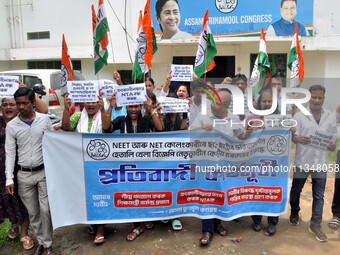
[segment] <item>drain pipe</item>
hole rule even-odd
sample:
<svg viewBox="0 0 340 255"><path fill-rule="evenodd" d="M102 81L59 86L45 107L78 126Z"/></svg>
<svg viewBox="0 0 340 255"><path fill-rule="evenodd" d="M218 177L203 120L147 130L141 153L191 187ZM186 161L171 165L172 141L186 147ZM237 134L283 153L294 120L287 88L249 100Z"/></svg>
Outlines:
<svg viewBox="0 0 340 255"><path fill-rule="evenodd" d="M12 20L12 24L14 39L14 48L17 48L16 43L16 33L15 24L14 9L13 0L11 0L11 8Z"/></svg>
<svg viewBox="0 0 340 255"><path fill-rule="evenodd" d="M24 20L23 22L22 6L21 0L19 1L20 11L20 28L21 32L20 30L21 33L20 34L21 48L25 48L25 40L24 31L23 24Z"/></svg>

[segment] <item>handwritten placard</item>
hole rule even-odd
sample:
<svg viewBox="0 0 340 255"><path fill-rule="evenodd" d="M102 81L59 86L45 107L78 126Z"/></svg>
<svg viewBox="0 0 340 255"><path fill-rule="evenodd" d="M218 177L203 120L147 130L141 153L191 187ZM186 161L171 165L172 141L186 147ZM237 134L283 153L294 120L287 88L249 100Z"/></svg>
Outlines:
<svg viewBox="0 0 340 255"><path fill-rule="evenodd" d="M20 79L19 78L18 76L10 76L0 75L0 98L13 98L13 95L18 88L19 86L20 85L16 82Z"/></svg>
<svg viewBox="0 0 340 255"><path fill-rule="evenodd" d="M311 141L308 145L316 149L323 150L327 150L327 146L333 144L335 144L336 140L336 134L332 134L316 129L309 129L308 133L308 137L309 135Z"/></svg>
<svg viewBox="0 0 340 255"><path fill-rule="evenodd" d="M191 65L171 65L172 78L170 79L173 81L192 81L193 73L193 66Z"/></svg>
<svg viewBox="0 0 340 255"><path fill-rule="evenodd" d="M158 101L160 104L161 109L161 113L171 113L188 112L189 105L188 104L188 100L184 99L180 99L168 97L160 97L159 96Z"/></svg>
<svg viewBox="0 0 340 255"><path fill-rule="evenodd" d="M99 93L98 92L98 81L68 81L67 84L67 90L69 94L69 97L73 103L95 102L97 102Z"/></svg>
<svg viewBox="0 0 340 255"><path fill-rule="evenodd" d="M107 98L110 99L115 91L116 83L110 80L99 80L98 82L99 88L103 94L102 95L103 98Z"/></svg>
<svg viewBox="0 0 340 255"><path fill-rule="evenodd" d="M142 83L138 84L133 84L121 86L116 86L116 90L117 94L116 93L117 106L123 106L132 105L145 104L143 103L147 100L146 97L146 92L145 83Z"/></svg>

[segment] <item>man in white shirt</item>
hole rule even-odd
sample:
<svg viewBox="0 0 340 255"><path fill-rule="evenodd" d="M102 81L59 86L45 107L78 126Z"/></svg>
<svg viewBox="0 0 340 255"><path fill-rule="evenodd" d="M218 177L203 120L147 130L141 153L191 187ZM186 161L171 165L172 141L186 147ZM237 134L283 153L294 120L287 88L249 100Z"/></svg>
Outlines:
<svg viewBox="0 0 340 255"><path fill-rule="evenodd" d="M14 169L16 158L18 152L18 162L20 169L17 175L18 185L18 193L28 212L30 220L36 235L39 244L36 250L31 254L38 255L43 254L46 249L46 255L53 255L52 244L52 237L53 231L48 199L46 182L42 149L42 139L43 135L46 130L52 130L51 122L48 116L34 111L35 95L33 91L25 87L21 87L15 92L14 97L20 114L7 124L6 129L6 140L5 144L6 156L6 189L9 194L13 194L14 190Z"/></svg>
<svg viewBox="0 0 340 255"><path fill-rule="evenodd" d="M221 99L222 104L216 103L217 104L211 103L211 111L205 115L199 114L192 124L189 126L189 130L202 129L209 131L213 129L231 137L236 137L240 139L246 139L252 131L250 130L246 130L241 127L235 128L231 126L227 126L233 121L236 123L241 123L237 117L232 118L228 113L228 109L231 99L231 94L226 91L222 90L218 92ZM203 219L202 222L202 234L199 242L202 245L208 245L210 242L215 231L222 236L227 236L227 231L221 223L221 220L217 219ZM228 121L229 124L222 123L214 125L215 120L223 120ZM216 94L215 98L218 103Z"/></svg>
<svg viewBox="0 0 340 255"><path fill-rule="evenodd" d="M314 234L317 240L321 242L327 242L327 237L323 232L321 228L322 217L324 201L324 196L327 174L327 170L323 166L327 165L329 151L334 151L336 146L334 143L327 146L328 151L314 148L308 145L311 143L311 139L309 135L310 130L315 130L332 135L336 135L337 131L336 122L337 122L335 113L323 108L323 105L325 97L325 88L320 85L314 85L309 88L311 95L309 103L309 109L312 115L304 115L301 111L295 114L294 118L297 123L296 130L293 134L293 142L297 144L296 147L294 171L293 180L290 195L290 202L291 208L290 223L293 225L299 225L299 218L300 204L299 206L300 195L307 178L310 174L312 178L313 201L312 208L312 214L309 231Z"/></svg>

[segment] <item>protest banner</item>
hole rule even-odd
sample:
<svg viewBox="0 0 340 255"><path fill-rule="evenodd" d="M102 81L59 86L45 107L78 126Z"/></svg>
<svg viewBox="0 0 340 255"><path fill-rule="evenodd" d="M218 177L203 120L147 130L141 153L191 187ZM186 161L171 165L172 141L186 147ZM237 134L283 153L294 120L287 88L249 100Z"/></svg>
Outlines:
<svg viewBox="0 0 340 255"><path fill-rule="evenodd" d="M158 101L160 104L161 109L161 113L173 113L188 112L189 107L188 102L188 100L184 99L180 99L168 97L158 97Z"/></svg>
<svg viewBox="0 0 340 255"><path fill-rule="evenodd" d="M98 81L67 81L67 91L69 95L68 96L71 100L72 103L78 103L93 102L97 102L98 100L99 93L98 92Z"/></svg>
<svg viewBox="0 0 340 255"><path fill-rule="evenodd" d="M143 104L147 100L146 96L146 92L145 83L142 83L138 84L134 84L121 86L117 86L116 89L117 93L116 96L117 102L117 106L121 106L134 105Z"/></svg>
<svg viewBox="0 0 340 255"><path fill-rule="evenodd" d="M193 80L193 66L191 65L176 65L172 64L171 67L171 76L172 76L171 80L174 81L184 81L189 82Z"/></svg>
<svg viewBox="0 0 340 255"><path fill-rule="evenodd" d="M19 85L17 81L19 80L19 77L17 76L12 76L0 75L0 98L13 98L13 96L15 92L19 87Z"/></svg>
<svg viewBox="0 0 340 255"><path fill-rule="evenodd" d="M46 131L43 140L43 151L53 228L81 223L88 224L134 222L167 219L188 216L203 218L217 218L229 220L248 215L260 215L277 216L285 212L287 207L288 191L290 143L290 131L283 129L269 129L255 132L245 141L236 140L217 132L176 132L129 134L93 134L65 133Z"/></svg>

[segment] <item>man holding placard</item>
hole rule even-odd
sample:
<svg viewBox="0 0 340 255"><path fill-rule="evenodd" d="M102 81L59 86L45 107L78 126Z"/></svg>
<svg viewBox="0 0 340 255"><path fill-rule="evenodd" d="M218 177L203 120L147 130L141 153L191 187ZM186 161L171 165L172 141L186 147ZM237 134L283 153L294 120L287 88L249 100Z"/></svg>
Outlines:
<svg viewBox="0 0 340 255"><path fill-rule="evenodd" d="M327 242L327 237L323 232L321 228L322 217L324 201L324 194L326 182L328 166L328 151L335 151L336 144L326 144L324 149L311 146L312 138L307 134L311 134L310 130L318 130L323 134L336 135L337 131L337 122L335 113L323 108L325 96L325 88L320 85L314 85L309 88L311 95L309 103L309 109L312 115L305 115L300 110L294 117L297 123L296 130L293 134L292 141L297 144L296 149L293 180L290 195L291 214L289 219L291 224L295 226L299 224L300 199L300 195L308 176L311 175L312 179L313 200L312 209L312 214L309 231L314 234L317 240L321 242Z"/></svg>

